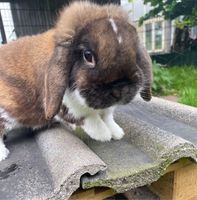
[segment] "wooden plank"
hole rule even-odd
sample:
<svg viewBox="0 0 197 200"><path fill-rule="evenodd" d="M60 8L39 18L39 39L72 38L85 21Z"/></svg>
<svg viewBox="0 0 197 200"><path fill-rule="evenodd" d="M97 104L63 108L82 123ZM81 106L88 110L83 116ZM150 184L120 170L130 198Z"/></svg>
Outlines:
<svg viewBox="0 0 197 200"><path fill-rule="evenodd" d="M153 183L148 187L163 200L197 200L197 164L192 162L191 160L184 158L186 159L181 159L170 166L166 169L166 171L162 177L157 181Z"/></svg>
<svg viewBox="0 0 197 200"><path fill-rule="evenodd" d="M80 190L75 193L71 196L69 200L103 200L108 197L112 196L116 194L112 189L106 188L95 188L91 189L85 190Z"/></svg>
<svg viewBox="0 0 197 200"><path fill-rule="evenodd" d="M174 178L174 172L179 169L192 164L193 163L189 160L185 158L184 158L175 162L168 167L165 172L163 176L161 176L159 180L153 183L149 186L149 189L159 196L162 200L171 200L173 196Z"/></svg>
<svg viewBox="0 0 197 200"><path fill-rule="evenodd" d="M82 190L78 191L71 196L69 200L84 200L82 199L87 200L88 200L93 198L95 193L94 194L94 189L90 189L88 190L83 190L85 191Z"/></svg>
<svg viewBox="0 0 197 200"><path fill-rule="evenodd" d="M110 197L116 194L117 193L113 190L108 188L95 188L95 196L94 200L102 200L106 198Z"/></svg>
<svg viewBox="0 0 197 200"><path fill-rule="evenodd" d="M174 179L173 196L173 200L196 200L197 198L197 164L194 164L187 166L175 171L174 175Z"/></svg>
<svg viewBox="0 0 197 200"><path fill-rule="evenodd" d="M161 177L160 178L159 180L153 183L149 186L149 189L154 193L159 196L161 200L171 200L173 195L173 191L174 177L174 172L169 172L171 173L168 173Z"/></svg>
<svg viewBox="0 0 197 200"><path fill-rule="evenodd" d="M170 165L166 170L164 174L166 174L170 172L173 172L179 169L192 164L194 163L190 160L186 158L183 158L179 160Z"/></svg>

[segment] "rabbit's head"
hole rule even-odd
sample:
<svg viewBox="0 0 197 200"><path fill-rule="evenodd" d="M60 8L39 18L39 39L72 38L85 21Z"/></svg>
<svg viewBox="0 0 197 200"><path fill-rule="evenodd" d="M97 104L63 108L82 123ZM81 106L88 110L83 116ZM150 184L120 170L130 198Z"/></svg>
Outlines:
<svg viewBox="0 0 197 200"><path fill-rule="evenodd" d="M139 92L144 100L149 101L151 98L151 82L152 78L151 69L151 61L146 51L140 43L135 27L128 23L127 15L120 7L112 5L104 6L98 6L94 4L81 2L73 4L64 10L56 27L56 33L55 37L56 43L56 48L51 63L46 80L46 88L47 93L46 98L46 107L50 108L58 102L63 96L65 89L72 91L77 90L88 106L97 109L106 108L116 104L125 104L130 102L135 96Z"/></svg>

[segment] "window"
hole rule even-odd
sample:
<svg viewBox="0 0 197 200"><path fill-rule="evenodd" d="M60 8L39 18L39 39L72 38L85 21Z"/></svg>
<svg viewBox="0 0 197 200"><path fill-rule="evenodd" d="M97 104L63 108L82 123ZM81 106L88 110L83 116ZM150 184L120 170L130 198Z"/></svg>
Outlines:
<svg viewBox="0 0 197 200"><path fill-rule="evenodd" d="M145 27L145 45L147 49L148 50L152 50L152 24L150 23L148 24L146 24Z"/></svg>
<svg viewBox="0 0 197 200"><path fill-rule="evenodd" d="M157 50L158 50L162 49L162 22L155 22L155 39L154 37L155 42L155 46L154 46L156 51Z"/></svg>
<svg viewBox="0 0 197 200"><path fill-rule="evenodd" d="M195 26L191 28L190 34L190 38L191 38L195 40L197 39L197 26Z"/></svg>
<svg viewBox="0 0 197 200"><path fill-rule="evenodd" d="M145 28L144 41L146 49L151 52L158 51L162 51L164 47L163 43L164 39L163 23L165 22L156 20L145 24Z"/></svg>

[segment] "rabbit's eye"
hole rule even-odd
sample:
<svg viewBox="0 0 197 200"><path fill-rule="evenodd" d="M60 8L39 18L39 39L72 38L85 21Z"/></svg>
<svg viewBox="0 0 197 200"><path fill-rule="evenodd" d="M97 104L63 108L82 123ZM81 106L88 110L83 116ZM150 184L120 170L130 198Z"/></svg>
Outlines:
<svg viewBox="0 0 197 200"><path fill-rule="evenodd" d="M95 65L95 61L94 56L91 51L87 50L84 50L83 53L83 57L84 61L91 67L94 67Z"/></svg>

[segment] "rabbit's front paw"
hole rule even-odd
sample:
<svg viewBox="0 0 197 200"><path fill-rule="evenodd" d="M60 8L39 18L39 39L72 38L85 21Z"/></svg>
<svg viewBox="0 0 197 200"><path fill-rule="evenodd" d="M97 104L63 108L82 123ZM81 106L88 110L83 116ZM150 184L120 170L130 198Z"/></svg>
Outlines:
<svg viewBox="0 0 197 200"><path fill-rule="evenodd" d="M93 139L104 142L105 141L110 141L112 136L112 134L108 127L105 124L100 117L98 117L92 118L94 117L86 119L84 121L84 125L82 127L87 134Z"/></svg>
<svg viewBox="0 0 197 200"><path fill-rule="evenodd" d="M124 135L125 134L123 130L118 124L114 123L113 126L114 127L111 127L112 134L112 138L116 140L120 140Z"/></svg>
<svg viewBox="0 0 197 200"><path fill-rule="evenodd" d="M4 144L0 144L0 161L1 161L7 158L8 154L9 154L9 150L6 148Z"/></svg>
<svg viewBox="0 0 197 200"><path fill-rule="evenodd" d="M112 136L111 132L110 131L107 127L101 127L101 129L98 129L95 131L94 132L92 136L93 136L92 138L96 140L104 142L109 141L111 140Z"/></svg>
<svg viewBox="0 0 197 200"><path fill-rule="evenodd" d="M103 114L102 117L104 122L108 128L111 132L112 136L113 139L117 140L121 139L124 135L125 134L123 130L114 120L113 116L113 112L115 107L111 107L111 108L106 109Z"/></svg>

